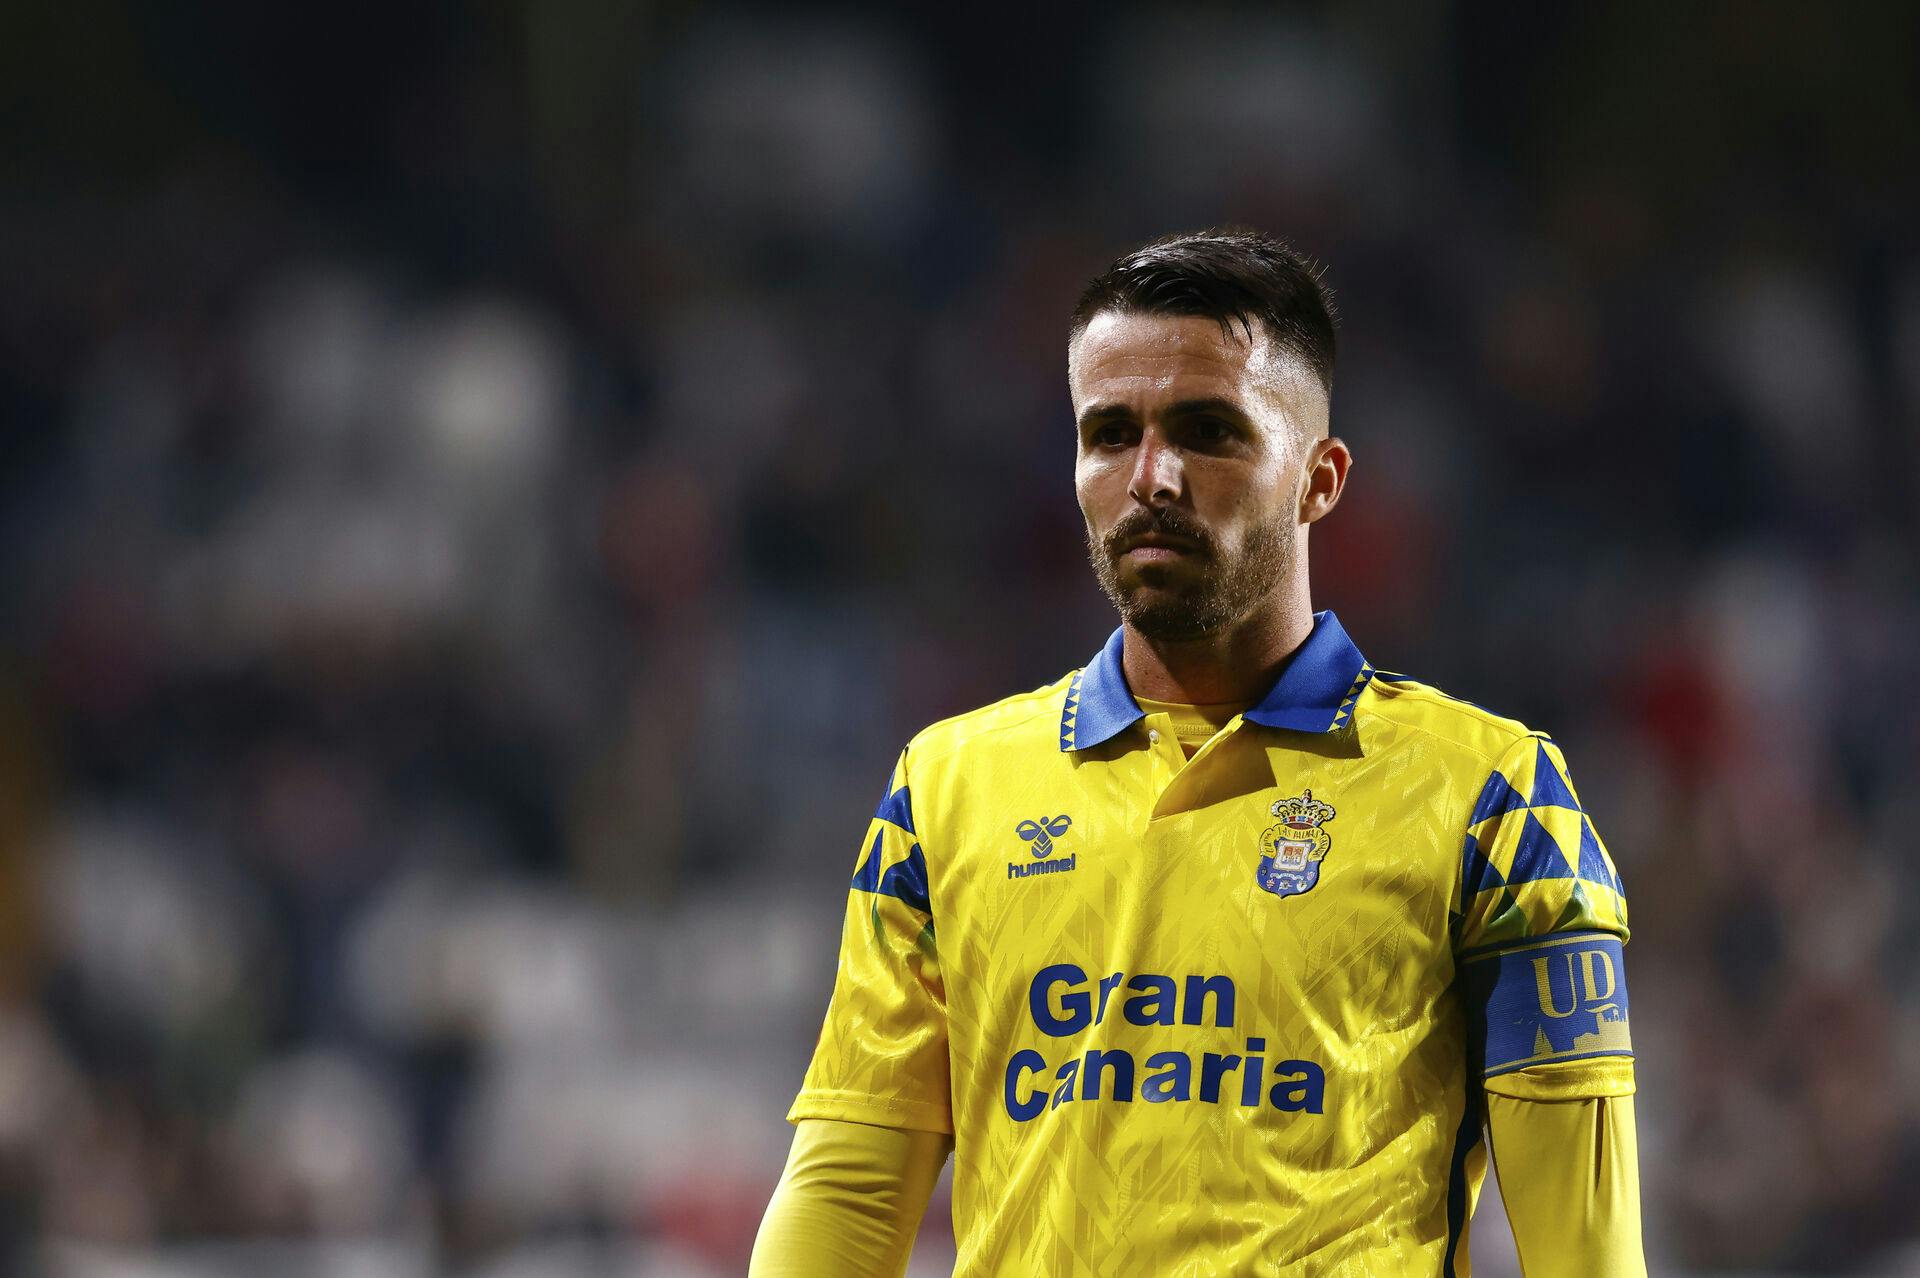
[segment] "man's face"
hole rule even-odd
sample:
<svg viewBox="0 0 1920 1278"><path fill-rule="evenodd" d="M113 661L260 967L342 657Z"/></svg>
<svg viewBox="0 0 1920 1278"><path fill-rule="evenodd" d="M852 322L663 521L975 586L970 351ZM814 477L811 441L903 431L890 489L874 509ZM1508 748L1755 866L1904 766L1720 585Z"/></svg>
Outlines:
<svg viewBox="0 0 1920 1278"><path fill-rule="evenodd" d="M1149 638L1175 642L1206 637L1231 628L1266 600L1295 570L1306 460L1326 428L1327 399L1317 379L1256 325L1250 341L1237 325L1228 333L1215 319L1103 312L1069 346L1069 384L1078 427L1077 494L1087 527L1090 558L1102 587L1126 621Z"/></svg>

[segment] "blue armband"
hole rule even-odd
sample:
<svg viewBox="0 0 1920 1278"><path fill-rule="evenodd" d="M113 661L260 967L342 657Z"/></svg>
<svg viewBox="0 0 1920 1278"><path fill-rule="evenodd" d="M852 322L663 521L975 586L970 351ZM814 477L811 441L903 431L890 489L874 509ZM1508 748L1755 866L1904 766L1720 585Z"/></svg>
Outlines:
<svg viewBox="0 0 1920 1278"><path fill-rule="evenodd" d="M1480 1063L1485 1078L1538 1064L1603 1056L1632 1056L1621 940L1603 931L1557 934L1461 956L1469 1027L1470 1060Z"/></svg>

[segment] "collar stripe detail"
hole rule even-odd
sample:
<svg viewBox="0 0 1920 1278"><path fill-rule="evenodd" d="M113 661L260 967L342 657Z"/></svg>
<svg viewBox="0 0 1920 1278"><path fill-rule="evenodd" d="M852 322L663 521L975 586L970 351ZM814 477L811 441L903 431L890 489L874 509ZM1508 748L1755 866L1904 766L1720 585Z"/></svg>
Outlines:
<svg viewBox="0 0 1920 1278"><path fill-rule="evenodd" d="M1373 674L1372 668L1363 662L1361 668L1336 711L1334 719L1328 730L1337 730L1345 726L1349 721L1360 694L1370 680Z"/></svg>
<svg viewBox="0 0 1920 1278"><path fill-rule="evenodd" d="M1060 747L1063 752L1075 749L1076 719L1079 708L1079 697L1084 670L1074 672L1065 697L1060 733Z"/></svg>
<svg viewBox="0 0 1920 1278"><path fill-rule="evenodd" d="M1268 727L1315 733L1338 731L1350 721L1357 699L1375 673L1330 610L1315 614L1313 632L1289 660L1271 689L1243 716L1247 721ZM1116 629L1094 659L1072 678L1063 704L1060 747L1063 752L1088 749L1106 742L1145 716L1126 684L1122 663L1123 629Z"/></svg>

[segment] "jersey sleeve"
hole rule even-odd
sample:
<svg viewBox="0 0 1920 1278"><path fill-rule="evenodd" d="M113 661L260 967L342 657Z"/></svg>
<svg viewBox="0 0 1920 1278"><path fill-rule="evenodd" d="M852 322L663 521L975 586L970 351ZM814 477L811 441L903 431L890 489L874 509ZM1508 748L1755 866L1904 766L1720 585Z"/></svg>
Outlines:
<svg viewBox="0 0 1920 1278"><path fill-rule="evenodd" d="M1512 1099L1497 1095L1488 1097L1487 1125L1502 1196L1525 1278L1645 1278L1633 1097L1617 1096L1556 1103Z"/></svg>
<svg viewBox="0 0 1920 1278"><path fill-rule="evenodd" d="M798 1122L785 1171L768 1205L751 1257L747 1278L842 1278L850 1273L876 1278L897 1278L906 1270L918 1227L952 1143L939 1133L826 1120Z"/></svg>
<svg viewBox="0 0 1920 1278"><path fill-rule="evenodd" d="M1629 933L1624 889L1610 858L1574 790L1564 757L1555 743L1534 733L1515 742L1490 770L1471 815L1463 851L1456 922L1456 952L1468 1017L1470 1064L1490 1092L1522 1099L1560 1100L1632 1094L1633 1058L1623 952Z"/></svg>
<svg viewBox="0 0 1920 1278"><path fill-rule="evenodd" d="M903 753L868 829L850 886L834 989L814 1055L788 1120L819 1118L949 1133L952 1129L946 1008L927 866L912 804L907 753Z"/></svg>

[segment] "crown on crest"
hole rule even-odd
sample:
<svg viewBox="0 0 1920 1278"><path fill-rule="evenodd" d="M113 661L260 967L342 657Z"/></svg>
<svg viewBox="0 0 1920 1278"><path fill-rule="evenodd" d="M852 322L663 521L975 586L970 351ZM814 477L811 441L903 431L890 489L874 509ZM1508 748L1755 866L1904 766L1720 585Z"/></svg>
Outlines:
<svg viewBox="0 0 1920 1278"><path fill-rule="evenodd" d="M1285 824L1295 828L1313 828L1334 817L1337 813L1333 806L1313 798L1310 790L1305 790L1300 796L1277 800L1271 807L1270 812Z"/></svg>

